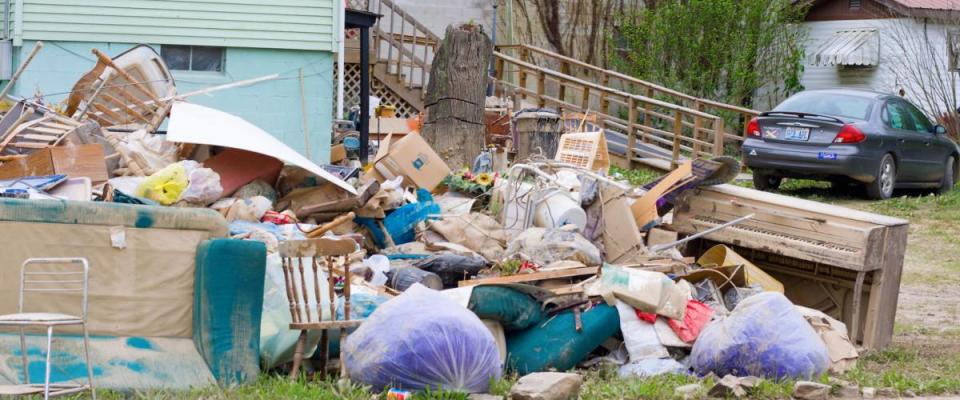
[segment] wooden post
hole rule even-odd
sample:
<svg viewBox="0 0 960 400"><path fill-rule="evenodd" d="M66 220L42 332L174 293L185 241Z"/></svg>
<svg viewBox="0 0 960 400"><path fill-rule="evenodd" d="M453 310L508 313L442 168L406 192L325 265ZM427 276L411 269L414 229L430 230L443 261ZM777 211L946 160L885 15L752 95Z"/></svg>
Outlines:
<svg viewBox="0 0 960 400"><path fill-rule="evenodd" d="M400 30L400 34L398 50L398 59L396 72L396 76L402 85L403 83L403 73L404 45L404 33L405 29L406 19L403 14L398 12L401 20ZM393 32L388 32L387 35L393 35Z"/></svg>
<svg viewBox="0 0 960 400"><path fill-rule="evenodd" d="M714 124L714 135L713 156L720 156L724 154L724 120L720 117L716 117Z"/></svg>
<svg viewBox="0 0 960 400"><path fill-rule="evenodd" d="M590 92L589 87L585 86L582 91L581 106L584 112L590 108L589 102L590 96Z"/></svg>
<svg viewBox="0 0 960 400"><path fill-rule="evenodd" d="M537 93L538 107L542 108L545 107L545 101L544 97L545 91L545 75L542 70L537 70Z"/></svg>
<svg viewBox="0 0 960 400"><path fill-rule="evenodd" d="M560 63L560 72L565 75L570 75L570 66L568 62L565 61ZM559 92L558 97L560 101L566 101L566 88L561 84L559 88Z"/></svg>
<svg viewBox="0 0 960 400"><path fill-rule="evenodd" d="M644 107L644 114L643 125L650 127L653 127L653 122L651 116L651 105L649 102L645 102ZM646 97L653 99L653 89L648 86L646 93ZM642 137L644 143L650 142L645 134Z"/></svg>
<svg viewBox="0 0 960 400"><path fill-rule="evenodd" d="M606 97L607 97L606 91L602 91L600 95L600 101L599 99L600 107L600 114L608 114L609 108L609 102ZM601 83L604 87L607 87L609 82L609 74L603 72Z"/></svg>
<svg viewBox="0 0 960 400"><path fill-rule="evenodd" d="M673 144L671 165L671 169L676 169L679 165L679 161L681 144L681 140L683 125L682 113L679 109L674 112Z"/></svg>
<svg viewBox="0 0 960 400"><path fill-rule="evenodd" d="M464 166L472 165L474 159L484 148L486 127L484 119L484 107L488 82L488 70L493 52L493 46L488 36L475 27L450 25L447 29L443 40L433 60L431 78L427 87L426 106L426 119L423 125L422 136L452 170L456 170Z"/></svg>
<svg viewBox="0 0 960 400"><path fill-rule="evenodd" d="M634 97L630 96L628 100L628 112L627 135L627 146L626 153L628 166L632 168L634 161L634 155L636 144L637 127L636 122L638 116L637 113L637 105Z"/></svg>
<svg viewBox="0 0 960 400"><path fill-rule="evenodd" d="M10 91L18 79L42 48L45 44L41 41L37 41L28 56L18 68L0 93L0 101L5 100Z"/></svg>
<svg viewBox="0 0 960 400"><path fill-rule="evenodd" d="M693 158L700 158L701 146L699 142L700 138L700 133L702 122L701 117L697 115L694 115L694 122L693 133L692 138L694 139L693 146ZM695 110L701 111L702 105L698 99L695 103Z"/></svg>

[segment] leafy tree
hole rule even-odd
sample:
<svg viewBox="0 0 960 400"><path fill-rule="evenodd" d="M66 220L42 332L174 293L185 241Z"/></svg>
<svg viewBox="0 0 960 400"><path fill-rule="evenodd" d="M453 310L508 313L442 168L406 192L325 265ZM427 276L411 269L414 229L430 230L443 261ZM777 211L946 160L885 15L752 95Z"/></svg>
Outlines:
<svg viewBox="0 0 960 400"><path fill-rule="evenodd" d="M759 89L767 98L776 100L803 89L800 80L803 70L805 31L800 24L810 2L789 0L664 0L651 7L619 17L617 35L610 40L619 47L609 62L617 69L633 76L700 97L746 106L766 108L771 104L754 104Z"/></svg>

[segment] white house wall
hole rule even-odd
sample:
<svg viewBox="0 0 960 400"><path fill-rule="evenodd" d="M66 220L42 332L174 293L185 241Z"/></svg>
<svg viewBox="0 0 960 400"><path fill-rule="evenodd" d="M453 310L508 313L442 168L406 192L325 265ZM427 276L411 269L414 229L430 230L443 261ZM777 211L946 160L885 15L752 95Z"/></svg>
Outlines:
<svg viewBox="0 0 960 400"><path fill-rule="evenodd" d="M806 89L845 88L856 88L873 90L888 93L897 93L900 89L904 89L909 99L916 100L914 96L919 90L904 82L898 75L896 71L899 59L906 56L895 45L892 37L898 29L908 31L919 37L925 35L923 22L909 19L874 19L872 20L852 20L808 22L804 24L809 33L806 49L807 56L805 69L801 82ZM870 67L812 66L810 56L837 31L857 28L878 28L880 35L880 50L878 66ZM946 61L947 41L946 36L947 26L940 24L929 23L926 30L927 40L933 44L937 53L934 57L940 60L944 71L947 69ZM914 60L917 55L907 55L907 60Z"/></svg>

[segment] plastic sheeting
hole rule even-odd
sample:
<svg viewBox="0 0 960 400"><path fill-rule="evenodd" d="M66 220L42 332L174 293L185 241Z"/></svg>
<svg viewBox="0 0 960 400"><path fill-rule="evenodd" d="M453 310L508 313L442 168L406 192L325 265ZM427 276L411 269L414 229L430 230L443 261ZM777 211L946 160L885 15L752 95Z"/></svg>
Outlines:
<svg viewBox="0 0 960 400"><path fill-rule="evenodd" d="M364 324L348 337L343 348L343 356L350 378L371 386L378 391L390 387L412 390L435 389L441 387L445 390L480 393L487 392L491 379L500 379L502 367L496 343L492 335L476 315L439 292L415 285L399 296L381 305Z"/></svg>
<svg viewBox="0 0 960 400"><path fill-rule="evenodd" d="M714 373L719 376L730 374L737 376L751 375L774 379L790 378L801 379L810 379L825 372L830 362L826 346L810 325L782 293L766 292L749 297L742 301L727 318L713 321L702 331L693 348L691 356L694 369L699 374Z"/></svg>

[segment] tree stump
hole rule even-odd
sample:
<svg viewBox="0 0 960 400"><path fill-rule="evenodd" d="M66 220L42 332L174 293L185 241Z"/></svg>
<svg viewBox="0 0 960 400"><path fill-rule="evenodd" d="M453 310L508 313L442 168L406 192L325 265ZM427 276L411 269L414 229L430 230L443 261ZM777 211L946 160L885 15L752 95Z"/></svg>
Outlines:
<svg viewBox="0 0 960 400"><path fill-rule="evenodd" d="M452 170L471 165L474 159L484 149L485 135L484 111L488 78L488 69L492 56L493 46L480 25L462 25L457 27L447 26L445 35L434 58L426 95L426 117L421 134Z"/></svg>

